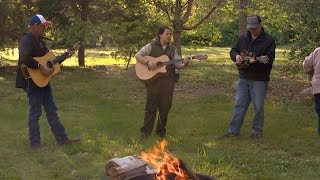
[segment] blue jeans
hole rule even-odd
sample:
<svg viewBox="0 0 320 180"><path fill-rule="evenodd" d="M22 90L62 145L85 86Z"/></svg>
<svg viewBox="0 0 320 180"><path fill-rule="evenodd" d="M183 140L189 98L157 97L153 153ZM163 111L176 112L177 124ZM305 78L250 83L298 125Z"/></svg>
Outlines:
<svg viewBox="0 0 320 180"><path fill-rule="evenodd" d="M320 137L320 94L316 94L314 95L315 99L315 109L318 116L318 134Z"/></svg>
<svg viewBox="0 0 320 180"><path fill-rule="evenodd" d="M254 109L254 117L252 121L252 133L256 134L261 133L264 125L264 100L267 92L268 82L264 81L257 81L240 78L238 82L234 108L233 111L233 117L230 123L229 132L236 134L240 134L240 129L244 121L246 113L251 101L252 101Z"/></svg>
<svg viewBox="0 0 320 180"><path fill-rule="evenodd" d="M29 129L29 137L30 145L34 146L41 144L40 134L39 119L42 113L42 105L46 113L46 117L49 124L57 142L60 143L65 141L68 139L64 127L60 121L57 112L57 108L55 104L50 85L48 85L42 88L34 86L30 86L27 91L27 93L29 100L29 119L28 123Z"/></svg>

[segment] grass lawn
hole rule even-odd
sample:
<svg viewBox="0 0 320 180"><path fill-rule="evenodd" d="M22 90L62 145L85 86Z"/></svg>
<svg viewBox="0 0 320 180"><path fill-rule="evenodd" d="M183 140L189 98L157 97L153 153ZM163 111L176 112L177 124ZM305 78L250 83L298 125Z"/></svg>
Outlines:
<svg viewBox="0 0 320 180"><path fill-rule="evenodd" d="M300 96L300 91L308 86L306 76L302 73L301 64L289 65L282 53L285 49L277 49L277 56L270 83L265 108L265 124L263 138L259 141L254 141L249 138L251 130L251 120L253 116L253 110L251 105L247 114L239 137L218 141L218 137L226 132L232 115L233 102L235 93L234 85L237 78L237 70L229 58L229 48L208 48L196 49L183 48L184 54L209 54L208 60L200 62L196 61L190 63L189 68L181 71L179 83L175 87L173 106L170 112L167 125L169 148L176 156L182 159L196 172L208 175L213 175L221 179L320 179L320 173L319 138L317 134L317 119L312 98ZM104 166L107 160L116 157L122 157L139 153L144 150L151 149L158 139L155 135L142 142L138 142L139 130L143 122L146 93L144 85L136 78L133 63L128 70L124 69L124 61L111 59L107 51L95 49L86 51L87 55L86 67L77 67L77 62L75 57L66 60L60 74L52 78L51 83L60 118L64 125L69 136L81 136L81 144L61 147L56 144L44 114L40 117L41 138L43 144L49 147L45 152L35 152L29 149L28 136L27 113L28 109L27 98L22 90L14 88L15 78L15 73L9 70L1 69L0 76L0 179L106 179ZM1 65L16 65L17 53L12 54L9 50L8 54L2 53Z"/></svg>

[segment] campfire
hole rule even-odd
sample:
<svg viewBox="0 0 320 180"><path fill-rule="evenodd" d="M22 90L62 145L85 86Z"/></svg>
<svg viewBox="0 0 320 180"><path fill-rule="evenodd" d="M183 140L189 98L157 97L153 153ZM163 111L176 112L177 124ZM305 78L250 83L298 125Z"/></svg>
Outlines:
<svg viewBox="0 0 320 180"><path fill-rule="evenodd" d="M181 161L177 158L172 155L171 154L166 148L167 144L166 140L161 141L161 142L154 146L153 151L147 152L141 152L140 156L141 158L152 166L156 172L156 179L159 180L166 180L168 176L174 174L175 176L175 180L188 180L190 179L188 174L187 174L185 170L181 169L180 164L181 166Z"/></svg>
<svg viewBox="0 0 320 180"><path fill-rule="evenodd" d="M140 156L137 155L129 156L122 158L115 158L107 161L106 167L106 175L112 180L176 180L210 180L215 179L215 177L194 173L191 169L185 162L180 159L176 157L165 148L168 144L166 140L162 140L162 141L155 145L152 150L150 150L147 152L141 152Z"/></svg>

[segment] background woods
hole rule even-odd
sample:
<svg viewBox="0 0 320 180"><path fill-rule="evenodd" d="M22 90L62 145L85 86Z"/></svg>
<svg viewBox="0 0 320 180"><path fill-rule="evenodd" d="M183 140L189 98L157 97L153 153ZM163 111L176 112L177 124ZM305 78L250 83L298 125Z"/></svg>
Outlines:
<svg viewBox="0 0 320 180"><path fill-rule="evenodd" d="M281 0L271 0L268 4L261 0L247 0L231 1L219 0L215 1L203 0L196 1L188 0L163 1L159 0L64 0L59 1L55 0L0 0L0 21L2 25L0 29L0 48L16 47L19 39L26 29L26 21L31 14L40 13L54 22L47 36L55 41L50 43L56 48L65 48L80 40L83 44L78 53L79 66L85 66L85 48L103 47L110 48L115 48L115 55L124 57L125 61L130 62L132 55L144 44L156 37L155 30L161 25L171 25L174 30L174 42L180 53L182 45L205 46L231 46L238 36L245 31L246 15L255 13L262 16L264 26L276 39L278 45L287 45L291 47L287 57L293 60L299 60L318 45L320 34L317 30L319 13L316 7L311 5L317 0L305 2L295 0L291 3Z"/></svg>

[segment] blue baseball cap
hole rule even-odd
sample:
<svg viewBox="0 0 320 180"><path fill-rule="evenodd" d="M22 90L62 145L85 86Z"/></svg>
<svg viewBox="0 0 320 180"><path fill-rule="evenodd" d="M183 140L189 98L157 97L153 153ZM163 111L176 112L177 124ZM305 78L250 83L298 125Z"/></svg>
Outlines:
<svg viewBox="0 0 320 180"><path fill-rule="evenodd" d="M41 24L47 27L48 26L52 24L52 22L50 21L45 20L45 19L42 15L38 14L34 15L28 20L28 25L30 26L37 25L41 25Z"/></svg>

